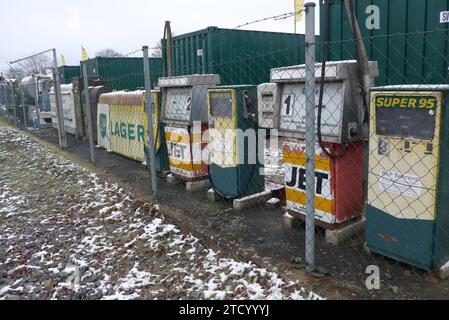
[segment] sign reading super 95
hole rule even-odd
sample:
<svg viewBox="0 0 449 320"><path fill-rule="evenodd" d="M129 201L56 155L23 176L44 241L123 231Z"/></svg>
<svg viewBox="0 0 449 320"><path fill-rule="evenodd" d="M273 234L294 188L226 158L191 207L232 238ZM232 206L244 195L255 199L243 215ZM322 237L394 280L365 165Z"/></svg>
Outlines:
<svg viewBox="0 0 449 320"><path fill-rule="evenodd" d="M434 93L407 92L399 93L384 93L375 94L373 101L375 106L376 118L376 134L383 136L387 136L415 140L431 141L434 137L437 110L441 104L440 98Z"/></svg>

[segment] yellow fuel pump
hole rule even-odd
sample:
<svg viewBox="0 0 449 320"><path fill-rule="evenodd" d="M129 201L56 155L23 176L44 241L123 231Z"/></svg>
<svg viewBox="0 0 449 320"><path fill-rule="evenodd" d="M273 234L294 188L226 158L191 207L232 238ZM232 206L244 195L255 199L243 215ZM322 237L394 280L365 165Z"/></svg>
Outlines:
<svg viewBox="0 0 449 320"><path fill-rule="evenodd" d="M232 199L248 196L264 191L264 177L261 173L262 166L259 161L260 159L259 152L263 153L263 149L259 151L258 134L257 107L257 92L255 86L242 85L238 86L226 86L209 89L208 94L210 139L209 143L210 161L210 181L216 193L225 198Z"/></svg>
<svg viewBox="0 0 449 320"><path fill-rule="evenodd" d="M220 84L220 77L217 75L188 75L186 76L160 78L158 85L162 93L162 108L161 119L165 129L166 140L169 158L170 169L173 175L184 181L194 181L207 179L209 174L208 159L203 159L203 150L207 145L207 139L203 138L203 134L207 131L208 127L207 94L207 90Z"/></svg>
<svg viewBox="0 0 449 320"><path fill-rule="evenodd" d="M369 145L369 173L368 196L366 211L366 245L372 251L427 270L436 269L444 273L449 270L449 146L449 85L407 85L376 88L371 90L371 133Z"/></svg>

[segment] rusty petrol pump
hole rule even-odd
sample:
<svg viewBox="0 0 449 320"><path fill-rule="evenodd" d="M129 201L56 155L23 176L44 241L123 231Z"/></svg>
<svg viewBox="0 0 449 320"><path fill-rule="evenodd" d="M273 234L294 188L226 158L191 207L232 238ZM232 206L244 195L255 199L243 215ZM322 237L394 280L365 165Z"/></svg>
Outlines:
<svg viewBox="0 0 449 320"><path fill-rule="evenodd" d="M264 150L260 147L259 138L257 112L257 86L245 85L236 85L234 86L225 86L209 89L208 93L210 140L209 144L210 160L210 180L214 192L221 198L232 200L251 196L255 197L254 201L261 198L255 196L265 190L263 166L260 162L260 155Z"/></svg>
<svg viewBox="0 0 449 320"><path fill-rule="evenodd" d="M371 132L369 146L369 171L368 196L366 212L366 245L369 250L423 269L435 271L443 278L449 277L449 209L448 192L449 188L448 167L449 154L448 143L449 136L448 85L399 85L371 89Z"/></svg>
<svg viewBox="0 0 449 320"><path fill-rule="evenodd" d="M366 113L362 101L357 61L328 62L325 68L322 101L322 105L317 106L317 138L315 156L316 167L315 176L315 217L317 225L327 230L336 230L360 219L364 211L365 193L365 171L364 150L368 136ZM271 82L274 86L262 85L259 98L265 106L262 107L260 116L269 128L279 129L279 136L283 138L283 157L285 176L286 212L295 218L303 219L305 214L306 198L306 186L305 182L306 168L305 138L306 128L305 65L271 69ZM378 75L377 63L371 61L369 65L371 82ZM317 79L321 79L322 65L316 63L315 74ZM321 90L316 89L317 101ZM326 237L332 233L326 232ZM333 242L332 238L327 241Z"/></svg>
<svg viewBox="0 0 449 320"><path fill-rule="evenodd" d="M170 184L178 180L185 182L187 191L194 191L209 186L209 174L208 159L203 159L203 151L207 146L207 138L203 135L208 129L208 119L207 92L209 88L212 88L220 84L220 79L219 75L189 75L173 77L160 78L158 85L162 94L162 106L161 119L165 129L166 140L171 174L166 177Z"/></svg>

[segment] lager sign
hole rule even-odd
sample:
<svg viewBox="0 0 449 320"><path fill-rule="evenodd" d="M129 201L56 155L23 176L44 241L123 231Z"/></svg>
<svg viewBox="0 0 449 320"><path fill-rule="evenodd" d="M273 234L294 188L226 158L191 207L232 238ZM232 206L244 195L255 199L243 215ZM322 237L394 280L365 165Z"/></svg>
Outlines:
<svg viewBox="0 0 449 320"><path fill-rule="evenodd" d="M118 122L111 122L110 126L111 130L111 136L114 137L114 136L128 140L129 142L136 141L140 143L145 143L145 129L143 124L134 123Z"/></svg>
<svg viewBox="0 0 449 320"><path fill-rule="evenodd" d="M147 117L142 106L119 106L113 105L110 106L109 121L109 125L111 145L112 152L120 154L128 158L143 162L146 161L144 150L146 138L146 127Z"/></svg>

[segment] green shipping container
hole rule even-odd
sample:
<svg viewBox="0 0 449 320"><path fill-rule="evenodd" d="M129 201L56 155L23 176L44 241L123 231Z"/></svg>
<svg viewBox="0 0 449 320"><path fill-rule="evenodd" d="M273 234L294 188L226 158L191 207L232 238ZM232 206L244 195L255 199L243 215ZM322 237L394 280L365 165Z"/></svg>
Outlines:
<svg viewBox="0 0 449 320"><path fill-rule="evenodd" d="M304 46L305 40L304 35L285 33L268 32L222 29L215 27L209 27L202 30L173 37L173 46L172 50L173 58L173 75L206 74L220 74L222 85L249 84L258 84L269 81L271 68L304 63ZM164 67L164 76L167 76L167 53L166 42L162 40Z"/></svg>
<svg viewBox="0 0 449 320"><path fill-rule="evenodd" d="M440 23L440 13L449 9L449 0L358 0L353 2L357 17L368 56L372 60L378 61L380 76L376 81L376 85L425 84L448 83L448 62L447 57L449 40L448 23ZM349 20L347 16L344 0L329 0L329 39L330 43L329 60L336 60L355 59L355 48ZM321 35L324 35L324 5L321 3ZM321 61L321 44L317 44L317 61Z"/></svg>
<svg viewBox="0 0 449 320"><path fill-rule="evenodd" d="M72 83L72 79L76 77L79 77L81 72L80 70L80 66L67 66L66 65L58 67L58 71L60 75L60 80L61 84L70 84Z"/></svg>
<svg viewBox="0 0 449 320"><path fill-rule="evenodd" d="M87 61L87 71L89 77L100 77L108 81L109 86L111 90L132 90L143 89L145 86L144 79L143 58L139 57L120 57L116 58L108 57L96 57ZM161 77L161 72L162 58L150 58L150 78L153 89L157 84L158 78Z"/></svg>

